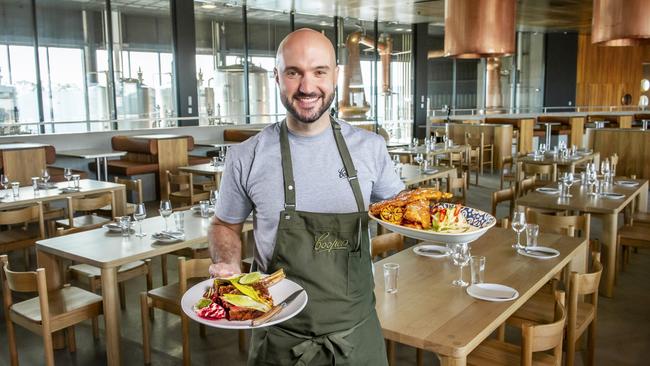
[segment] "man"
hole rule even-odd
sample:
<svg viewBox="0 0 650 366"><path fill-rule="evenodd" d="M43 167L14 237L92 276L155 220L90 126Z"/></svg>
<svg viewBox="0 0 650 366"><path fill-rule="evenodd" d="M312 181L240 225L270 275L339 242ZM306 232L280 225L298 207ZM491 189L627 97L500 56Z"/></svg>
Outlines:
<svg viewBox="0 0 650 366"><path fill-rule="evenodd" d="M403 189L403 184L395 173L383 139L377 135L330 118L327 112L332 102L338 74L333 46L324 35L309 29L300 29L288 35L279 45L274 73L287 114L285 121L268 126L256 136L230 149L227 157L215 217L212 223L209 238L213 264L209 270L213 276L226 277L240 272L241 243L239 237L245 220L254 209L256 251L255 264L258 270L269 273L283 267L288 278L300 284L307 292L309 300L304 310L295 317L276 326L254 330L250 350L249 365L386 365L386 355L380 326L376 315L369 241L367 208L370 202L391 197Z"/></svg>

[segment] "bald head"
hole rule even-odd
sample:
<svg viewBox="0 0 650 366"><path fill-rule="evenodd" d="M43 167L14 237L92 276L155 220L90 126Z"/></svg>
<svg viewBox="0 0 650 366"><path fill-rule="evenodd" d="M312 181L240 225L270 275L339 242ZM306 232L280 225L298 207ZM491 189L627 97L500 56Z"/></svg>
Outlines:
<svg viewBox="0 0 650 366"><path fill-rule="evenodd" d="M317 51L319 55L326 56L321 61L327 61L331 67L336 67L335 51L331 41L321 33L312 29L306 28L301 28L290 33L281 41L276 54L276 67L282 68L286 65L284 56L288 54L291 55L306 53L310 53Z"/></svg>

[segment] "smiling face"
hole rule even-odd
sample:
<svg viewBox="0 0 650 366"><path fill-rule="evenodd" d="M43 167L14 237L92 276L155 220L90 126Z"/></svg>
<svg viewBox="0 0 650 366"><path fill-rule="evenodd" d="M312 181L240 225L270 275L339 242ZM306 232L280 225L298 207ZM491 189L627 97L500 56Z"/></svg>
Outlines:
<svg viewBox="0 0 650 366"><path fill-rule="evenodd" d="M334 98L335 85L338 74L338 69L335 62L334 50L330 41L320 33L309 29L300 29L287 36L279 46L274 73L276 81L279 87L281 100L291 117L302 123L312 123L320 119L329 117L325 114L329 108Z"/></svg>

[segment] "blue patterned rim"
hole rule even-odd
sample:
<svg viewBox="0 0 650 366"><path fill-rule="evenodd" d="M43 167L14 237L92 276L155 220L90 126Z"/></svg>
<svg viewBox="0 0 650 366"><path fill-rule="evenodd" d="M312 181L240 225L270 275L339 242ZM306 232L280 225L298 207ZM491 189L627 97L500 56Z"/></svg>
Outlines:
<svg viewBox="0 0 650 366"><path fill-rule="evenodd" d="M463 205L461 208L461 212L465 218L468 224L479 229L483 228L488 227L496 223L496 218L490 214L486 212L482 211ZM445 208L455 207L458 204L450 203L438 203L438 206L441 206Z"/></svg>

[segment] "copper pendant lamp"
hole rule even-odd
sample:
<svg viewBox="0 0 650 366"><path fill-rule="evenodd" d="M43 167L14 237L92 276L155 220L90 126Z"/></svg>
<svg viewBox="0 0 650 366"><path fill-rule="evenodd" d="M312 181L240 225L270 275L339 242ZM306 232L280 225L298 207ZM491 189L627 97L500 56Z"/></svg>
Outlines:
<svg viewBox="0 0 650 366"><path fill-rule="evenodd" d="M445 48L444 53L445 57L466 58L496 57L505 56L515 52L515 32L516 4L515 0L445 0Z"/></svg>
<svg viewBox="0 0 650 366"><path fill-rule="evenodd" d="M650 44L650 1L646 0L594 0L593 5L592 30L592 43L600 45L611 46L632 46L644 44Z"/></svg>

